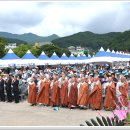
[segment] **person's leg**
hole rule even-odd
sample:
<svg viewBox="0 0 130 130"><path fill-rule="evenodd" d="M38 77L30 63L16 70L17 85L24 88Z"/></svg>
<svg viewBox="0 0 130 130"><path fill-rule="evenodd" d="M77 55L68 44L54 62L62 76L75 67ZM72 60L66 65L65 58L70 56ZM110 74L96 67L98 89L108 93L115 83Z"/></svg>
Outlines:
<svg viewBox="0 0 130 130"><path fill-rule="evenodd" d="M12 92L10 91L8 91L8 101L11 102L12 102Z"/></svg>
<svg viewBox="0 0 130 130"><path fill-rule="evenodd" d="M5 96L4 91L5 90L1 91L1 101L5 102Z"/></svg>
<svg viewBox="0 0 130 130"><path fill-rule="evenodd" d="M15 103L19 103L19 92L15 92Z"/></svg>
<svg viewBox="0 0 130 130"><path fill-rule="evenodd" d="M2 99L1 96L2 98L1 92L0 90L0 101L2 101Z"/></svg>

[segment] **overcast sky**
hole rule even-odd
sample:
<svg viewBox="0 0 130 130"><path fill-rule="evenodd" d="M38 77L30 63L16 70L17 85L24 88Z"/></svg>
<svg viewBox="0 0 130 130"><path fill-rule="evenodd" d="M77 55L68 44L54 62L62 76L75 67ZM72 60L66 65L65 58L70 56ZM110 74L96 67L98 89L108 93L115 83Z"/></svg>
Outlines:
<svg viewBox="0 0 130 130"><path fill-rule="evenodd" d="M129 30L130 28L130 2L47 2L13 2L4 2L0 1L0 31L7 31L13 33L19 34L31 32L37 34L41 36L47 36L52 34L56 34L60 36L65 36L73 34L78 32L85 31L91 31L95 33L104 33L116 31L116 32L120 31Z"/></svg>

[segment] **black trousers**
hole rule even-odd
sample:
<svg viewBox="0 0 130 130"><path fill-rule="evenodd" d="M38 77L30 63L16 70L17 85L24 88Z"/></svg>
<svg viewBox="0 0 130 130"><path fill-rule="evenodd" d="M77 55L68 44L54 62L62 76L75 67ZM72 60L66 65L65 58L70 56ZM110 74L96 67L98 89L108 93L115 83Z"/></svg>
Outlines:
<svg viewBox="0 0 130 130"><path fill-rule="evenodd" d="M14 99L15 103L19 103L19 91L14 91Z"/></svg>
<svg viewBox="0 0 130 130"><path fill-rule="evenodd" d="M4 90L0 90L0 100L4 102L5 101L5 97Z"/></svg>
<svg viewBox="0 0 130 130"><path fill-rule="evenodd" d="M8 102L12 102L12 94L11 90L6 90L7 96L7 100Z"/></svg>

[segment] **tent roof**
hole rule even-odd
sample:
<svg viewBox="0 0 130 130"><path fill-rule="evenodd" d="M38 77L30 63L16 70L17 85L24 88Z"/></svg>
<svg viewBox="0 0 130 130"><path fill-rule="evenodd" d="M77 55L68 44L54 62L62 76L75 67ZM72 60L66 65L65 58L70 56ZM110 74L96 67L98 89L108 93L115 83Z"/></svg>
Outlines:
<svg viewBox="0 0 130 130"><path fill-rule="evenodd" d="M49 58L52 60L59 60L60 59L55 52L54 52L52 56Z"/></svg>
<svg viewBox="0 0 130 130"><path fill-rule="evenodd" d="M29 49L26 54L21 58L24 59L36 59L36 58L30 51Z"/></svg>
<svg viewBox="0 0 130 130"><path fill-rule="evenodd" d="M43 51L40 56L39 55L38 59L43 60L48 60L49 58Z"/></svg>
<svg viewBox="0 0 130 130"><path fill-rule="evenodd" d="M68 60L69 59L64 52L63 55L59 58L62 60Z"/></svg>
<svg viewBox="0 0 130 130"><path fill-rule="evenodd" d="M2 59L4 60L7 60L20 59L10 48L8 52Z"/></svg>
<svg viewBox="0 0 130 130"><path fill-rule="evenodd" d="M69 58L69 60L76 60L77 59L72 53Z"/></svg>

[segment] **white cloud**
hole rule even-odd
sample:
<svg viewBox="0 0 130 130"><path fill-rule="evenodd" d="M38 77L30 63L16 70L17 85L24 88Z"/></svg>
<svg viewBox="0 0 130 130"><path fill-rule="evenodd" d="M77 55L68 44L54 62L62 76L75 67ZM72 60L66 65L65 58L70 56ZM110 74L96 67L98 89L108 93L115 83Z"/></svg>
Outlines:
<svg viewBox="0 0 130 130"><path fill-rule="evenodd" d="M39 35L44 36L50 35L55 33L61 36L69 35L80 31L92 31L96 33L105 33L111 31L121 31L128 30L130 27L130 22L129 24L130 17L129 15L130 9L128 5L130 5L130 3L122 2L41 2L43 3L37 2L15 2L17 1L11 2L2 2L1 0L0 5L0 31L6 31L14 33L22 33L31 32Z"/></svg>

